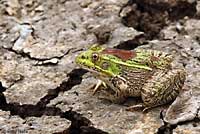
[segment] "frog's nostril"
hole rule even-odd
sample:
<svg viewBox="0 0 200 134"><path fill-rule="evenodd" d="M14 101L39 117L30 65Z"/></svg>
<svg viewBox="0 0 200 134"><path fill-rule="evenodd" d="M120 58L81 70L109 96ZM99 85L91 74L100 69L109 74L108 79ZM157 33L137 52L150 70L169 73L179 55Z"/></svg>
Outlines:
<svg viewBox="0 0 200 134"><path fill-rule="evenodd" d="M81 59L85 59L87 58L83 55L82 54Z"/></svg>

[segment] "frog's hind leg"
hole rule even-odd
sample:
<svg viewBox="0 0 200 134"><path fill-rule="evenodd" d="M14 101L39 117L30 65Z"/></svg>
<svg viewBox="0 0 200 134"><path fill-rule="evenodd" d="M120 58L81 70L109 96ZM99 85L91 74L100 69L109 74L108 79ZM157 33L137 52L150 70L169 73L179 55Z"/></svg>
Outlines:
<svg viewBox="0 0 200 134"><path fill-rule="evenodd" d="M141 92L141 96L144 104L143 104L146 110L147 109L161 105L169 102L174 100L177 96L183 85L186 77L186 73L185 70L181 69L174 69L170 70L166 70L166 71L161 70L154 74L151 79L149 79L145 85L143 87Z"/></svg>

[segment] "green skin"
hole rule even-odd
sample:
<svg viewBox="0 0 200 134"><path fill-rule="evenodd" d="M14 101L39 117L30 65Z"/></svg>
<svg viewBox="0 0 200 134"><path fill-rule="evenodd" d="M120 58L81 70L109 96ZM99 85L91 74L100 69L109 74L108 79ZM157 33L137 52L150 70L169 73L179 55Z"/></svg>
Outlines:
<svg viewBox="0 0 200 134"><path fill-rule="evenodd" d="M105 48L95 45L86 51L77 56L75 62L83 68L88 70L97 78L104 82L108 87L104 90L105 96L104 98L111 100L113 102L119 103L124 102L127 97L141 97L143 101L142 107L149 108L164 104L174 100L177 96L185 81L186 73L184 69L178 68L172 68L171 64L172 64L173 59L172 55L162 52L154 50L137 49L133 51L121 50L117 49Z"/></svg>

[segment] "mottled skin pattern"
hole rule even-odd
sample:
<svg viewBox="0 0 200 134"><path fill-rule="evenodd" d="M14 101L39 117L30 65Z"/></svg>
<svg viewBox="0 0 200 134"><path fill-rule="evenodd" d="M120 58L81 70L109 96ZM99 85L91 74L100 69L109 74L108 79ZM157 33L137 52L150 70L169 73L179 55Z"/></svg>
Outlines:
<svg viewBox="0 0 200 134"><path fill-rule="evenodd" d="M172 68L172 63L173 59L172 55L163 52L152 50L137 49L133 51L121 50L117 49L105 48L95 45L88 50L80 54L76 58L76 63L93 73L95 77L99 79L105 83L108 87L104 91L106 94L105 98L118 103L122 102L128 97L137 97L141 96L143 102L142 106L146 108L150 108L167 103L175 99L178 94L184 83L186 74L184 69L180 68Z"/></svg>

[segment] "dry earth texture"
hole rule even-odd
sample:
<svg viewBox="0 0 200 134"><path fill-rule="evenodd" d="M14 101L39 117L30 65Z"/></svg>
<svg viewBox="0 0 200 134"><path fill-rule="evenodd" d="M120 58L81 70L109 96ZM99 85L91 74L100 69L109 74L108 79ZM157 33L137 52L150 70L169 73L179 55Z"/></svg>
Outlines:
<svg viewBox="0 0 200 134"><path fill-rule="evenodd" d="M0 0L0 133L5 133L56 134L152 134L156 133L161 134L198 134L200 131L200 25L200 1L196 0L98 0ZM74 61L75 56L95 43L106 44L105 46L131 50L137 47L147 48L164 51L174 54L177 66L183 66L187 71L187 79L181 93L173 103L152 109L144 113L141 111L130 112L125 110L127 106L140 102L140 99L132 98L123 104L114 104L104 100L99 99L97 95L92 95L92 87L96 84L97 80L87 71L77 67Z"/></svg>

